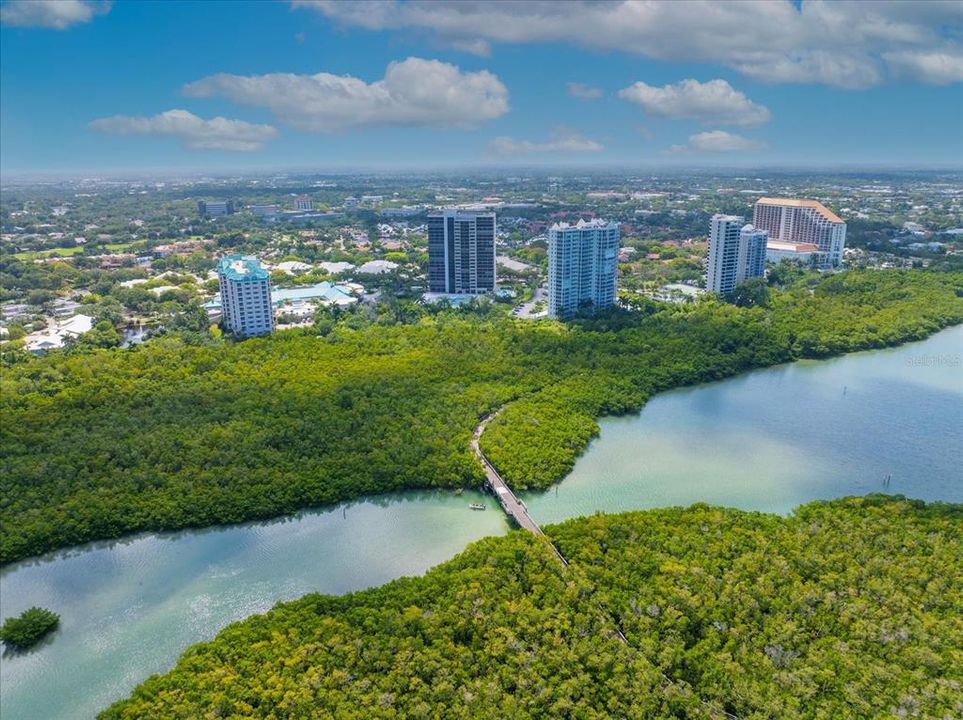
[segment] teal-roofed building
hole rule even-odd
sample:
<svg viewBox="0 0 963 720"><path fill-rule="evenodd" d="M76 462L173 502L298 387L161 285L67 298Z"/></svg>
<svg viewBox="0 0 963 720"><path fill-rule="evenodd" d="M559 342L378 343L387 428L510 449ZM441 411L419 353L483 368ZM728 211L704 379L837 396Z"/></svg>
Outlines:
<svg viewBox="0 0 963 720"><path fill-rule="evenodd" d="M283 289L272 289L271 295L273 304L277 308L289 303L296 303L306 301L329 305L347 306L358 302L358 298L351 294L351 287L344 285L336 285L326 281L309 286ZM222 310L222 296L218 294L203 306L210 311Z"/></svg>
<svg viewBox="0 0 963 720"><path fill-rule="evenodd" d="M273 331L275 326L271 293L270 274L261 267L256 258L250 256L232 255L221 259L218 264L218 273L223 316L222 321L226 330L240 337L269 334Z"/></svg>

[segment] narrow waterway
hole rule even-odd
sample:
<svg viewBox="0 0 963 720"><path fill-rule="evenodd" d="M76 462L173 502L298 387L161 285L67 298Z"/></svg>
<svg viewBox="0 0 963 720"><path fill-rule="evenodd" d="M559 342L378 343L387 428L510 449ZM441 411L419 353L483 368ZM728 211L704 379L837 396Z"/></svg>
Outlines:
<svg viewBox="0 0 963 720"><path fill-rule="evenodd" d="M803 361L758 371L725 381L672 391L654 397L639 415L602 419L600 434L559 486L543 493L521 493L532 517L542 525L597 511L613 512L702 502L785 514L800 504L817 499L882 492L929 500L963 501L963 326L941 332L925 341L883 350L858 353L822 361Z"/></svg>
<svg viewBox="0 0 963 720"><path fill-rule="evenodd" d="M212 637L224 625L308 592L342 593L418 573L454 555L475 539L509 530L496 502L477 494L408 492L302 514L288 519L209 530L138 536L121 542L97 543L6 567L0 575L0 616L7 617L33 605L49 607L62 615L62 629L35 651L0 659L0 716L5 720L87 719L151 674L168 669L187 645ZM726 381L667 393L654 398L638 416L603 419L600 434L557 490L523 495L533 518L542 525L583 514L705 502L783 513L811 499L886 491L931 500L963 501L963 326L918 343L819 362L802 362L759 371ZM470 511L471 502L488 502L486 512Z"/></svg>
<svg viewBox="0 0 963 720"><path fill-rule="evenodd" d="M476 492L454 493L405 492L274 521L196 531L143 535L121 541L96 543L6 567L0 576L0 616L8 617L36 604L61 614L61 629L30 653L0 657L0 717L4 720L79 720L90 718L152 674L168 669L188 645L213 637L224 625L310 592L340 594L380 584L405 575L416 575L454 556L475 539L507 532L509 528L491 498ZM488 503L487 511L472 511L467 506L473 502Z"/></svg>

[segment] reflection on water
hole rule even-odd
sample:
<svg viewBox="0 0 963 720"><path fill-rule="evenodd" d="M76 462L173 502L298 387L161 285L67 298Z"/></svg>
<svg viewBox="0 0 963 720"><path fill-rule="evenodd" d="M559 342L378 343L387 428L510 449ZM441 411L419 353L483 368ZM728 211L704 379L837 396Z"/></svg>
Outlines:
<svg viewBox="0 0 963 720"><path fill-rule="evenodd" d="M167 670L187 645L210 637L227 624L308 592L342 593L418 573L453 556L474 539L507 531L506 521L491 500L471 491L461 494L429 492L397 493L277 519L221 528L140 535L82 546L9 566L0 573L0 615L5 617L37 604L61 613L61 629L34 652L5 656L0 664L0 716L5 720L45 720L89 718L153 673ZM666 393L653 399L639 416L604 419L601 434L558 489L523 497L534 517L543 524L593 512L706 502L785 513L810 499L883 491L930 499L963 501L963 378L958 360L963 348L963 328L955 328L916 345L819 362L803 362L756 372L720 383ZM488 502L485 513L468 510L471 502Z"/></svg>

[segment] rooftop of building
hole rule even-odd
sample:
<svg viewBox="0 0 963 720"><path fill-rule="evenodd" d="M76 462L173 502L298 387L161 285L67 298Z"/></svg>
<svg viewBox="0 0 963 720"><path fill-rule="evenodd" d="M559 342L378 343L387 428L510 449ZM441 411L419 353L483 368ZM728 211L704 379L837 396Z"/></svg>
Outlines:
<svg viewBox="0 0 963 720"><path fill-rule="evenodd" d="M797 252L819 252L819 245L808 243L797 243L775 240L769 240L767 243L767 249Z"/></svg>
<svg viewBox="0 0 963 720"><path fill-rule="evenodd" d="M372 274L385 274L395 270L398 266L398 264L391 261L383 260L372 260L361 265L358 269L359 273Z"/></svg>
<svg viewBox="0 0 963 720"><path fill-rule="evenodd" d="M65 320L53 323L42 331L27 335L24 339L26 348L29 352L36 353L63 347L67 338L75 337L90 331L94 326L94 318L88 315L78 314Z"/></svg>
<svg viewBox="0 0 963 720"><path fill-rule="evenodd" d="M231 255L220 259L218 266L218 273L224 275L229 279L237 281L242 281L265 280L269 278L269 273L261 267L257 259L251 256Z"/></svg>
<svg viewBox="0 0 963 720"><path fill-rule="evenodd" d="M598 218L589 220L581 219L576 224L570 224L566 222L559 222L552 225L550 230L579 229L607 228L613 225L617 225L617 223Z"/></svg>
<svg viewBox="0 0 963 720"><path fill-rule="evenodd" d="M827 220L834 223L844 223L844 221L818 201L810 200L782 198L768 198L764 197L759 199L756 204L771 205L786 207L811 208L815 210L819 213Z"/></svg>
<svg viewBox="0 0 963 720"><path fill-rule="evenodd" d="M355 265L348 262L341 261L339 262L320 262L318 266L326 270L330 273L340 273L355 269Z"/></svg>
<svg viewBox="0 0 963 720"><path fill-rule="evenodd" d="M336 285L327 281L323 281L314 285L300 288L273 289L271 295L272 304L280 305L286 302L295 302L313 300L340 305L355 303L357 299L350 293L351 287L347 285ZM219 292L203 306L209 309L221 308L223 302Z"/></svg>
<svg viewBox="0 0 963 720"><path fill-rule="evenodd" d="M428 213L429 217L463 216L466 217L495 217L495 212L482 205L472 207L445 208Z"/></svg>

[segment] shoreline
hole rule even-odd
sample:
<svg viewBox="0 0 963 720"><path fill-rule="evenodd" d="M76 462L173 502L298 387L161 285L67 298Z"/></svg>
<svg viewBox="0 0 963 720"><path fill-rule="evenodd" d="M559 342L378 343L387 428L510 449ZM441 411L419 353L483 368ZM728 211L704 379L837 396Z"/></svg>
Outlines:
<svg viewBox="0 0 963 720"><path fill-rule="evenodd" d="M22 564L44 564L89 551L126 543L149 537L222 530L261 524L272 524L294 520L302 513L321 514L356 503L371 502L381 498L390 498L410 493L438 493L445 494L478 489L471 486L412 486L382 493L356 495L332 503L303 507L292 512L251 517L237 522L205 525L145 529L112 537L105 537L81 543L54 548L42 553L13 559L0 565L0 575L4 575ZM823 362L868 352L878 352L927 341L938 334L962 326L962 322L942 326L922 338L914 338L881 347L869 347L817 358L804 358L753 368L721 378L690 384L682 384L660 390L648 397L643 405L633 412L603 415L595 418L595 422L607 418L635 416L644 411L647 404L655 397L678 390L689 390L722 382L754 373L803 362ZM518 491L543 494L562 483L572 472L571 466L564 476L545 487L521 487ZM515 398L483 415L481 420L491 420L519 398ZM599 436L597 431L577 452L576 459L582 456ZM496 470L502 471L486 452L486 457Z"/></svg>

